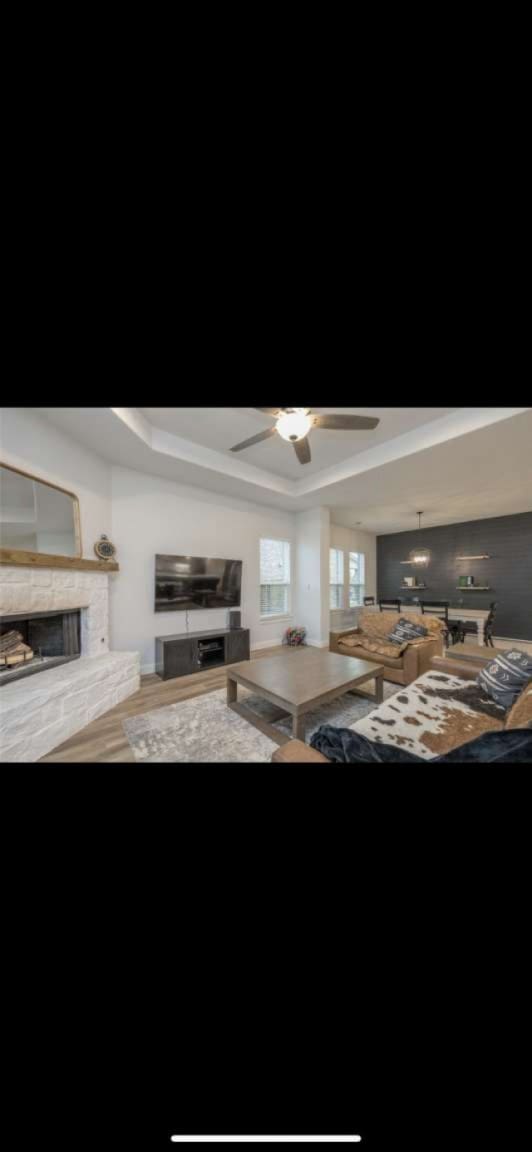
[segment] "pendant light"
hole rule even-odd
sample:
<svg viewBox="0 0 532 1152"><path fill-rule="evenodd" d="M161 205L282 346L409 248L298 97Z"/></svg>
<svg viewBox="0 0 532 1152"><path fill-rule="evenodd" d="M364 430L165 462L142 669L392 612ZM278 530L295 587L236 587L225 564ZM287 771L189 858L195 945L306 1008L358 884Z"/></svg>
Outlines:
<svg viewBox="0 0 532 1152"><path fill-rule="evenodd" d="M421 545L417 547L411 550L409 554L409 559L410 563L415 564L420 567L426 566L429 564L431 557L431 550ZM421 520L422 512L416 512L419 518L418 529L421 530Z"/></svg>

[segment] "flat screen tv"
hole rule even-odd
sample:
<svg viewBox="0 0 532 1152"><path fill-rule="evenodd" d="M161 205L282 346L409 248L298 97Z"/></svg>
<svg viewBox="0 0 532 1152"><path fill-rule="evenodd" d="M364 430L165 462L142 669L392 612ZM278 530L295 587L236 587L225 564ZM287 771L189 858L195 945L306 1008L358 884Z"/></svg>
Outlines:
<svg viewBox="0 0 532 1152"><path fill-rule="evenodd" d="M203 557L178 556L157 554L156 558L155 573L155 611L186 611L196 609L241 607L241 593L242 561Z"/></svg>

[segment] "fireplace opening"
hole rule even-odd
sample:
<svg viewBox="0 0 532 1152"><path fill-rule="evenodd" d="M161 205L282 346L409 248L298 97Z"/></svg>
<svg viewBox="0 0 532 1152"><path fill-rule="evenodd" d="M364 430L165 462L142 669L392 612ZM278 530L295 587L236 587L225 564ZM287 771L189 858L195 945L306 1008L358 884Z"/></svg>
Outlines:
<svg viewBox="0 0 532 1152"><path fill-rule="evenodd" d="M79 658L80 654L80 609L69 611L53 611L10 615L0 617L0 685Z"/></svg>

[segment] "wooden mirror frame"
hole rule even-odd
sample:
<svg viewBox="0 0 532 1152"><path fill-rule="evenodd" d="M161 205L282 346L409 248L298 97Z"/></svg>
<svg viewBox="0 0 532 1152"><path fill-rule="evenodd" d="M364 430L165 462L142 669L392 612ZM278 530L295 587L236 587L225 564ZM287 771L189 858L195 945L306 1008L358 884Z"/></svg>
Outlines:
<svg viewBox="0 0 532 1152"><path fill-rule="evenodd" d="M82 558L81 531L79 500L75 493L40 477L0 460L0 468L4 468L63 493L70 497L73 503L73 514L76 551L75 555L67 557L57 554L37 552L0 547L0 563L6 563L43 564L43 557L49 559L51 567L55 559L75 562Z"/></svg>

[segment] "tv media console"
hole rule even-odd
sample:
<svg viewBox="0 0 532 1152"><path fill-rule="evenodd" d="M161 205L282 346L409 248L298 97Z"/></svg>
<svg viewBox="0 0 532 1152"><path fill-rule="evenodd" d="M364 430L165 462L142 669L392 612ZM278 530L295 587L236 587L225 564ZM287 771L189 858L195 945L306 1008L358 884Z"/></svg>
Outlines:
<svg viewBox="0 0 532 1152"><path fill-rule="evenodd" d="M155 641L155 671L164 680L181 676L204 670L250 659L250 629L238 628L236 629L222 629L193 633L186 633L157 637Z"/></svg>

